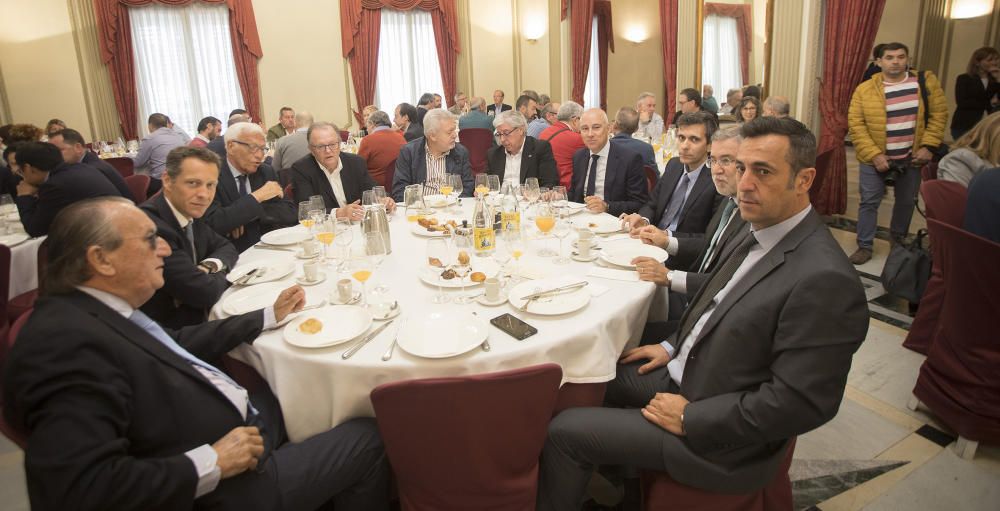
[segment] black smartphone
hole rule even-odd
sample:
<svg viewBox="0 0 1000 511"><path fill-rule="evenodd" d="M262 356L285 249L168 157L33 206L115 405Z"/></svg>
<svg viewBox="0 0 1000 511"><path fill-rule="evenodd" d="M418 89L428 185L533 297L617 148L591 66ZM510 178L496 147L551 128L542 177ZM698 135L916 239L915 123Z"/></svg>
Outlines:
<svg viewBox="0 0 1000 511"><path fill-rule="evenodd" d="M523 340L537 333L538 332L536 328L519 319L508 313L505 313L490 320L491 324L518 340Z"/></svg>

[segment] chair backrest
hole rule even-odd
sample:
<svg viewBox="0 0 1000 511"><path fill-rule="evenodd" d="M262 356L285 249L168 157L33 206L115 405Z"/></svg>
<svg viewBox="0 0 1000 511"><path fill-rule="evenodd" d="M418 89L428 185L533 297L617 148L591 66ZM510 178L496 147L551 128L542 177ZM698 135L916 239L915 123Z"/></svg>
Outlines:
<svg viewBox="0 0 1000 511"><path fill-rule="evenodd" d="M28 309L26 312L19 316L17 320L7 329L6 318L3 319L4 323L2 329L3 337L2 339L3 345L0 351L0 368L3 368L8 354L13 345L20 330L32 314L33 309ZM0 433L2 433L22 449L26 449L27 443L27 438L24 432L20 431L9 424L2 412L2 400L3 390L0 386ZM2 385L2 375L0 375L0 385Z"/></svg>
<svg viewBox="0 0 1000 511"><path fill-rule="evenodd" d="M938 163L934 161L930 161L920 168L922 181L926 182L938 179L937 175Z"/></svg>
<svg viewBox="0 0 1000 511"><path fill-rule="evenodd" d="M491 511L534 509L537 490L538 461L547 433L547 426L555 404L562 373L557 364L544 364L521 369L475 376L413 380L381 385L372 391L371 398L387 454L397 479L403 510L477 509L489 502Z"/></svg>
<svg viewBox="0 0 1000 511"><path fill-rule="evenodd" d="M10 248L5 245L0 245L0 318L7 318L7 310L9 298L10 287L11 260L12 256Z"/></svg>
<svg viewBox="0 0 1000 511"><path fill-rule="evenodd" d="M339 134L342 142L347 142L350 135L350 133L346 130L339 130Z"/></svg>
<svg viewBox="0 0 1000 511"><path fill-rule="evenodd" d="M485 172L488 164L487 159L487 152L493 144L493 131L483 128L466 128L459 131L459 138L462 145L469 150L470 166L474 174L480 174Z"/></svg>
<svg viewBox="0 0 1000 511"><path fill-rule="evenodd" d="M124 177L128 177L134 174L134 162L131 158L123 157L115 157L104 160L111 165Z"/></svg>
<svg viewBox="0 0 1000 511"><path fill-rule="evenodd" d="M396 163L397 159L394 159L387 164L382 170L384 178L384 182L383 185L386 189L389 194L391 194L395 170Z"/></svg>
<svg viewBox="0 0 1000 511"><path fill-rule="evenodd" d="M147 192L150 182L150 177L146 175L130 175L124 178L124 179L134 199L136 204L141 204L147 200Z"/></svg>
<svg viewBox="0 0 1000 511"><path fill-rule="evenodd" d="M648 188L649 193L653 194L652 193L657 183L659 178L659 173L655 167L648 165L644 165L644 171L647 182Z"/></svg>
<svg viewBox="0 0 1000 511"><path fill-rule="evenodd" d="M967 189L959 183L935 179L921 184L920 192L925 204L928 219L935 219L954 226L963 226L967 199Z"/></svg>

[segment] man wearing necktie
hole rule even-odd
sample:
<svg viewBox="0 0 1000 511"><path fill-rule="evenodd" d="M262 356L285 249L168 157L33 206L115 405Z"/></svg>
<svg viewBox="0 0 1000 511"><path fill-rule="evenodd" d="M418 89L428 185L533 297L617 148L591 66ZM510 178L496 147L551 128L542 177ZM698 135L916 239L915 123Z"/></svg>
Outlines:
<svg viewBox="0 0 1000 511"><path fill-rule="evenodd" d="M571 201L586 204L588 211L595 213L605 212L617 216L635 212L649 199L648 190L640 155L622 146L609 143L610 124L606 113L602 110L595 108L584 111L580 119L580 130L585 146L573 155L573 172L569 193Z"/></svg>
<svg viewBox="0 0 1000 511"><path fill-rule="evenodd" d="M211 362L243 342L250 342L304 305L306 293L297 285L282 291L272 307L175 331L165 329L138 310L163 284L162 268L171 251L149 218L124 198L106 198L76 203L58 216L47 240L51 249L46 278L47 296L39 300L10 353L3 382L5 415L9 423L29 437L24 463L33 510L78 509L153 510L192 509L250 510L313 509L333 503L337 510L388 510L387 465L374 419L354 419L296 444L286 442L279 405L267 387L245 389Z"/></svg>
<svg viewBox="0 0 1000 511"><path fill-rule="evenodd" d="M156 225L158 234L170 247L172 254L164 259L164 285L140 309L163 326L174 328L203 323L207 319L209 310L229 287L227 272L235 265L239 255L232 243L214 231L201 219L214 198L218 181L219 157L205 148L182 146L171 151L167 157L162 192L139 207Z"/></svg>
<svg viewBox="0 0 1000 511"><path fill-rule="evenodd" d="M743 125L737 164L740 168L737 197L741 216L749 223L753 231L718 264L681 319L679 333L661 344L639 347L625 353L607 390L606 403L623 408L570 408L553 419L541 458L538 510L579 509L593 468L598 465L630 465L641 469L667 472L678 483L717 493L752 494L772 481L793 439L833 419L840 405L853 355L865 337L869 323L864 289L843 251L809 201L809 190L815 177L816 139L803 124L791 119L759 118Z"/></svg>

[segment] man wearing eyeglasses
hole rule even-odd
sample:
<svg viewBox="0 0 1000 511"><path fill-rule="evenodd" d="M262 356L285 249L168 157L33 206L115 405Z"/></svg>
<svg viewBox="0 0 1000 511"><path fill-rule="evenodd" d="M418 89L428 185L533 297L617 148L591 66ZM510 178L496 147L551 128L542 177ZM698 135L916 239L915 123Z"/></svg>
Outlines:
<svg viewBox="0 0 1000 511"><path fill-rule="evenodd" d="M499 176L500 181L511 180L523 184L527 178L537 178L541 187L552 187L558 185L558 173L550 144L526 135L526 118L518 111L505 111L497 115L493 123L500 146L492 147L488 152L488 174Z"/></svg>
<svg viewBox="0 0 1000 511"><path fill-rule="evenodd" d="M258 242L262 234L272 230L297 224L297 210L292 202L283 198L283 192L273 169L268 165L263 163L265 155L265 132L260 126L247 122L231 125L225 134L226 156L219 170L219 185L212 204L204 216L206 222L218 233L228 237L241 252Z"/></svg>

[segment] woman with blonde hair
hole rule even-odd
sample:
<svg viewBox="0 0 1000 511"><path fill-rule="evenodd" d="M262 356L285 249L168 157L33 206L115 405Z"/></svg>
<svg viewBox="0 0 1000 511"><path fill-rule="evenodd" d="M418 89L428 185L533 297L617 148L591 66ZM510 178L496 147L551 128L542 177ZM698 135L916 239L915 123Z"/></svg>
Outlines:
<svg viewBox="0 0 1000 511"><path fill-rule="evenodd" d="M961 137L951 146L951 150L938 164L938 179L957 182L967 187L971 179L980 172L1000 165L1000 111L987 116Z"/></svg>

